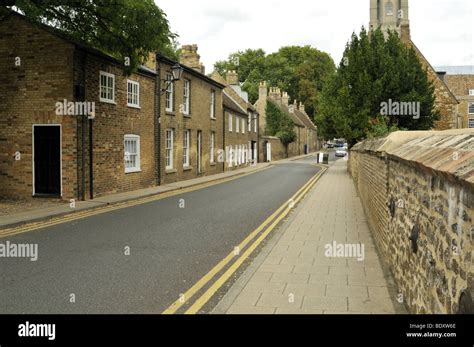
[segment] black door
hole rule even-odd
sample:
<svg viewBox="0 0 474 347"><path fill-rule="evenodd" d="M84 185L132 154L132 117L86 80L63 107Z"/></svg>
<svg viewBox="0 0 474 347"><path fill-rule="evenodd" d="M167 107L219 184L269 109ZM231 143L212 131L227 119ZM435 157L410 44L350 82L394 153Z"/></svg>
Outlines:
<svg viewBox="0 0 474 347"><path fill-rule="evenodd" d="M34 157L35 195L49 195L60 196L60 175L60 126L34 126Z"/></svg>

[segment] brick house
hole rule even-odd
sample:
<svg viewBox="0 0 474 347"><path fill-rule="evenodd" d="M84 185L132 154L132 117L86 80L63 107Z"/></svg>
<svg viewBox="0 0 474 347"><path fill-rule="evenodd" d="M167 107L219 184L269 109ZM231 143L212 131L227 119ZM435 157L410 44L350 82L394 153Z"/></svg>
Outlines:
<svg viewBox="0 0 474 347"><path fill-rule="evenodd" d="M459 120L458 128L474 128L474 66L461 66L459 67L442 67L438 69L438 73L444 80L459 102L458 108Z"/></svg>
<svg viewBox="0 0 474 347"><path fill-rule="evenodd" d="M18 13L11 13L0 21L0 103L2 107L0 111L0 195L8 197L51 196L67 199L80 198L90 198L107 193L120 192L153 186L157 183L155 154L154 133L156 115L155 98L156 72L144 66L129 76L125 76L122 63L113 58L83 44L72 40L50 27L33 23Z"/></svg>
<svg viewBox="0 0 474 347"><path fill-rule="evenodd" d="M197 52L197 45L184 45L181 50L180 63L184 70L181 80L168 84L167 90L163 92L160 98L160 117L158 136L161 162L159 172L160 185L224 172L224 163L218 163L218 149L223 148L224 139L223 126L223 85L205 75L204 67L200 62L200 58ZM178 63L158 54L157 63L161 81L171 78L171 67ZM164 87L162 82L160 89Z"/></svg>
<svg viewBox="0 0 474 347"><path fill-rule="evenodd" d="M259 97L255 104L256 109L260 115L260 141L259 145L260 149L260 161L266 161L277 160L285 157L287 150L288 157L291 157L313 152L318 149L317 128L306 113L303 103L298 104L296 100L290 106L289 101L289 95L285 92L282 93L278 87L271 87L268 89L266 82L262 81L259 87ZM266 113L267 103L271 103L288 115L293 122L295 132L297 136L296 140L288 145L288 149L285 149L283 144L276 138L269 135L266 129Z"/></svg>
<svg viewBox="0 0 474 347"><path fill-rule="evenodd" d="M235 71L228 71L225 80L218 72L213 72L211 77L225 86L223 99L224 139L225 159L226 163L225 170L232 170L258 162L258 147L259 129L258 122L259 120L258 113L255 108L248 100L248 94L241 89L238 76Z"/></svg>

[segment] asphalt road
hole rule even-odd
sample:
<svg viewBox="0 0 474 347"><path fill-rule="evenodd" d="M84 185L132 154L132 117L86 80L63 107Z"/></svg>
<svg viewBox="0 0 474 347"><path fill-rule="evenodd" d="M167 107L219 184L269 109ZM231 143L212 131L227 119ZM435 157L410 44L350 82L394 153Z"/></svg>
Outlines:
<svg viewBox="0 0 474 347"><path fill-rule="evenodd" d="M105 213L27 233L0 239L0 243L38 243L39 257L35 263L28 259L0 258L0 313L160 313L213 267L249 234L311 178L319 169L312 165L300 165L315 162L312 158L296 163L280 164L260 172L206 188L160 200ZM186 205L180 209L180 201Z"/></svg>

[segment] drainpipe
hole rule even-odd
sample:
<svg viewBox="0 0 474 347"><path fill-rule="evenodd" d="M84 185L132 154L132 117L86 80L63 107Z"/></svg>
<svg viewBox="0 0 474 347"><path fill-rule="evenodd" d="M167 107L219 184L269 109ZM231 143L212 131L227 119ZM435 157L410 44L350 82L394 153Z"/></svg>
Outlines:
<svg viewBox="0 0 474 347"><path fill-rule="evenodd" d="M92 201L94 197L94 185L93 164L93 120L89 118L89 159L90 163L89 170L89 179L90 183L89 190L89 196Z"/></svg>
<svg viewBox="0 0 474 347"><path fill-rule="evenodd" d="M161 185L161 124L161 68L160 63L157 56L156 58L156 67L157 73L155 87L155 96L156 100L155 102L156 108L155 131L155 147L157 152L155 156L156 163L157 181L157 185Z"/></svg>

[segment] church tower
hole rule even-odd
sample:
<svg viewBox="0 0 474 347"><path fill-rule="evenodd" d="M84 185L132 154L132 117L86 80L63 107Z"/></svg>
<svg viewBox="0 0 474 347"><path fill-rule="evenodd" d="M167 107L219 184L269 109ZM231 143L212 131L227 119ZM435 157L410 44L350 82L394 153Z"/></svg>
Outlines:
<svg viewBox="0 0 474 347"><path fill-rule="evenodd" d="M397 31L401 35L409 35L409 15L408 0L370 0L370 29L374 30L381 26L382 31L387 32L387 30Z"/></svg>

